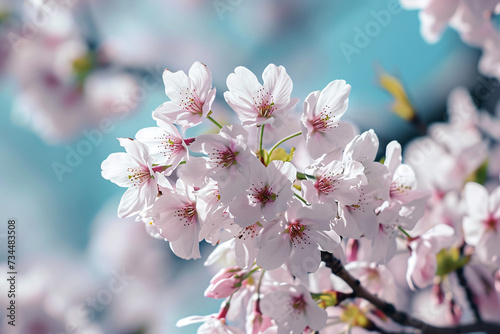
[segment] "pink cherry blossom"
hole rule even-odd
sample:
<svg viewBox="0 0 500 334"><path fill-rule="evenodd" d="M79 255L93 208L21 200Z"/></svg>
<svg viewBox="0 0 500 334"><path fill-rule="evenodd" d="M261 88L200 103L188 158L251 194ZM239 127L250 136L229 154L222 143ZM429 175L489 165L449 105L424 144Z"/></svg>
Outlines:
<svg viewBox="0 0 500 334"><path fill-rule="evenodd" d="M160 120L157 120L158 127L144 128L137 132L136 137L137 139L148 146L150 154L154 159L155 164L170 165L174 168L183 160L185 160L189 157L187 144L190 142L184 139L175 126Z"/></svg>
<svg viewBox="0 0 500 334"><path fill-rule="evenodd" d="M418 238L413 240L408 244L411 249L411 255L408 261L408 266L406 278L409 286L413 288L424 288L432 284L435 274L436 276L437 261L436 255L443 249L445 249L451 246L454 240L454 230L449 226L440 223L428 231Z"/></svg>
<svg viewBox="0 0 500 334"><path fill-rule="evenodd" d="M176 182L175 189L165 189L155 203L152 209L152 214L155 219L155 224L160 228L160 233L170 244L171 248L176 255L185 259L195 259L200 258L199 243L200 240L199 235L201 223L201 218L197 206L197 201L194 188L193 186L185 183L180 179Z"/></svg>
<svg viewBox="0 0 500 334"><path fill-rule="evenodd" d="M500 242L500 187L497 187L490 195L482 185L472 182L470 182L465 185L464 192L466 211L466 215L463 221L463 226L465 241L469 244L476 247L476 252L479 258L483 261L495 264L497 268L500 267L500 249L498 245Z"/></svg>
<svg viewBox="0 0 500 334"><path fill-rule="evenodd" d="M266 224L259 238L260 247L258 252L256 261L259 266L266 270L271 270L277 268L286 262L289 269L292 275L305 278L306 274L317 270L320 263L320 250L332 252L340 242L340 238L335 232L331 231L330 223L334 217L334 213L327 205L315 204L311 207L302 206L298 200L294 200L289 206L282 218L275 222Z"/></svg>
<svg viewBox="0 0 500 334"><path fill-rule="evenodd" d="M136 215L143 210L148 208L153 204L158 193L158 185L165 185L166 181L165 176L161 173L166 169L161 166L152 167L153 158L149 155L147 147L139 141L127 138L119 138L120 143L125 149L127 153L112 153L101 165L103 178L107 179L122 187L128 187L120 202L118 210L118 216L122 218L129 217Z"/></svg>
<svg viewBox="0 0 500 334"><path fill-rule="evenodd" d="M199 135L189 149L195 152L201 152L207 155L206 159L207 165L207 174L217 182L219 189L221 198L223 202L228 203L249 185L250 164L257 162L256 156L247 148L248 134L244 128L238 125L234 125L230 127L224 126L218 134Z"/></svg>
<svg viewBox="0 0 500 334"><path fill-rule="evenodd" d="M264 295L261 301L261 309L263 314L267 315L276 321L278 325L278 334L302 334L307 326L313 330L321 330L325 326L327 318L326 311L318 307L305 286L301 285L292 285L286 284L280 286L278 290Z"/></svg>
<svg viewBox="0 0 500 334"><path fill-rule="evenodd" d="M199 62L195 62L190 69L187 76L182 70L174 73L166 69L163 74L163 79L165 87L165 92L170 101L164 103L153 112L153 117L168 122L172 122L180 125L184 127L189 127L197 125L201 123L204 117L208 115L215 97L216 89L211 89L212 81L212 76L210 71L207 66Z"/></svg>
<svg viewBox="0 0 500 334"><path fill-rule="evenodd" d="M263 73L263 85L259 83L257 78L251 71L244 67L237 67L234 72L227 77L227 84L229 91L225 92L224 96L227 102L236 113L244 126L272 124L277 121L289 111L297 104L298 99L290 97L292 92L293 84L284 67L271 64L266 67Z"/></svg>
<svg viewBox="0 0 500 334"><path fill-rule="evenodd" d="M306 138L307 149L312 158L317 159L322 155L330 152L339 147L344 147L354 136L354 130L351 125L345 122L340 122L340 119L347 109L350 90L351 86L347 84L344 80L335 80L321 91L317 91L309 94L304 103L304 111L301 119L302 125L302 130Z"/></svg>
<svg viewBox="0 0 500 334"><path fill-rule="evenodd" d="M290 162L273 161L266 167L261 164L256 158L255 161L250 168L250 183L249 187L236 197L229 205L229 211L234 217L235 222L242 227L247 227L259 221L271 221L275 219L278 214L286 210L287 204L293 197L292 183L296 177L296 169Z"/></svg>

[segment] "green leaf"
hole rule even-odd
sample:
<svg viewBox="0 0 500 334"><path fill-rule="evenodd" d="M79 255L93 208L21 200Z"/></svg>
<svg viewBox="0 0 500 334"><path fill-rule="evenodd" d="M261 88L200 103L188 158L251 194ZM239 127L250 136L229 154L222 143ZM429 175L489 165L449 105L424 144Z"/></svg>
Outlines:
<svg viewBox="0 0 500 334"><path fill-rule="evenodd" d="M466 182L476 182L483 185L487 181L488 177L488 160L485 160L481 166L473 173L466 179Z"/></svg>
<svg viewBox="0 0 500 334"><path fill-rule="evenodd" d="M442 277L442 278L450 273L455 271L460 268L464 267L470 260L470 256L465 256L460 254L460 250L455 247L448 249L443 249L436 255L437 263L436 275Z"/></svg>
<svg viewBox="0 0 500 334"><path fill-rule="evenodd" d="M295 150L294 146L293 148L292 146L290 153L287 153L285 149L281 148L278 148L273 151L271 156L269 157L267 161L270 162L276 160L288 162L292 160Z"/></svg>
<svg viewBox="0 0 500 334"><path fill-rule="evenodd" d="M337 292L333 291L328 291L330 292L316 293L311 293L312 298L316 301L317 304L324 309L331 306L335 306L338 305L339 301L337 297Z"/></svg>

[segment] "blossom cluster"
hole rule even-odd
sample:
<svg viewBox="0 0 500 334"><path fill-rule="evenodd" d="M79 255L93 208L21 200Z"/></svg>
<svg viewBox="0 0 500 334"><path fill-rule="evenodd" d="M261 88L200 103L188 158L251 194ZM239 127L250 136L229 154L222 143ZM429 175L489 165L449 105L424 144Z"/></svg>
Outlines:
<svg viewBox="0 0 500 334"><path fill-rule="evenodd" d="M332 253L373 293L395 301L394 277L388 267L399 250L406 253L408 265L406 277L410 288L417 289L433 284L442 304L447 302L457 323L459 303L443 291L452 287L444 284L449 274L469 263L481 269L493 288L494 272L500 268L500 255L494 245L500 217L499 189L491 195L478 183L467 183L461 197L463 185L485 161L488 145L475 127L476 110L468 110L464 117L463 103L453 100L468 97L460 89L452 95L451 124L437 124L429 130L430 136L414 142L408 151L408 164L403 163L401 145L395 141L388 143L381 161L376 160L380 144L373 129L359 134L354 127L341 119L348 107L350 87L344 80L334 80L322 90L313 92L305 98L300 116L294 112L299 99L292 97L293 84L284 67L271 64L262 73L263 83L247 68L238 67L228 77L224 98L239 119L238 123L223 126L213 118L212 106L216 95L211 73L206 65L196 61L187 73L165 70L163 77L168 100L152 113L157 126L139 130L134 138L118 138L126 152L111 154L102 164L102 176L127 189L117 210L120 217L134 217L143 222L151 235L169 242L172 251L184 260L201 258L199 243L204 240L217 247L205 264L221 266L204 294L208 297L224 299L220 311L212 315L182 319L178 326L202 321L198 333L299 333L317 331L336 333L347 328L371 330L398 326L365 301L347 297L352 290L334 276L321 262L321 251ZM189 138L183 136L187 129L197 126L207 119L220 131ZM455 130L476 139L456 142ZM439 171L437 181L426 163L432 163ZM284 137L269 148L267 143L280 135ZM419 160L415 157L422 152L435 155ZM296 145L288 151L281 146L289 141ZM432 150L423 151L430 141L434 144ZM417 187L417 174L424 186ZM478 249L471 261L474 246ZM457 205L466 209L459 213ZM328 324L327 319L339 320Z"/></svg>

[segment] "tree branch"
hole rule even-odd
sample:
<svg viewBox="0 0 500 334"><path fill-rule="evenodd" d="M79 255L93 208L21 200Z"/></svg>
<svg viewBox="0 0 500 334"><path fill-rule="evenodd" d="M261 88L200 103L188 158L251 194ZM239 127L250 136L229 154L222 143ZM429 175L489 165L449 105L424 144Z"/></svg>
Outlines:
<svg viewBox="0 0 500 334"><path fill-rule="evenodd" d="M500 324L481 322L465 325L461 325L453 327L438 327L428 324L405 313L397 310L393 305L377 297L364 288L357 279L350 274L344 267L339 259L335 258L331 253L326 252L322 252L321 256L327 267L331 269L331 272L346 282L352 288L354 295L358 298L362 298L368 301L380 310L391 319L400 325L415 328L420 330L422 334L449 334L483 332L490 334L500 333Z"/></svg>

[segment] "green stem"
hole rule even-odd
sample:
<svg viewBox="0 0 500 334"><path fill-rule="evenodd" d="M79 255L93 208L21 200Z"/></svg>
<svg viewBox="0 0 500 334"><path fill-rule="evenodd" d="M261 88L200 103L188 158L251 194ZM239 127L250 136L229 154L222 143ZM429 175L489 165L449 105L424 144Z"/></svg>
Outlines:
<svg viewBox="0 0 500 334"><path fill-rule="evenodd" d="M264 274L265 274L265 270L263 269L262 268L261 274L259 278L259 282L258 283L256 292L258 296L259 299L260 296L260 290Z"/></svg>
<svg viewBox="0 0 500 334"><path fill-rule="evenodd" d="M308 206L312 205L310 204L302 197L296 193L294 193L295 196L305 204Z"/></svg>
<svg viewBox="0 0 500 334"><path fill-rule="evenodd" d="M399 226L400 227L398 227L401 232L403 232L403 234L405 234L407 238L412 239L413 239L403 228Z"/></svg>
<svg viewBox="0 0 500 334"><path fill-rule="evenodd" d="M264 123L262 126L261 124L261 128L259 140L259 150L262 163L263 162L265 162L265 160L263 152L263 141L265 125ZM267 167L267 164L266 165Z"/></svg>
<svg viewBox="0 0 500 334"><path fill-rule="evenodd" d="M305 173L297 172L296 176L298 180L307 180L308 178L312 179L316 179L317 178L313 175L310 175Z"/></svg>
<svg viewBox="0 0 500 334"><path fill-rule="evenodd" d="M273 146L269 152L269 157L270 157L274 150L280 146L283 143L288 140L298 136L302 134L302 132L298 132L285 138L281 140Z"/></svg>
<svg viewBox="0 0 500 334"><path fill-rule="evenodd" d="M210 116L207 116L207 119L211 121L213 123L218 127L221 129L222 129L222 125L221 125L214 119Z"/></svg>

